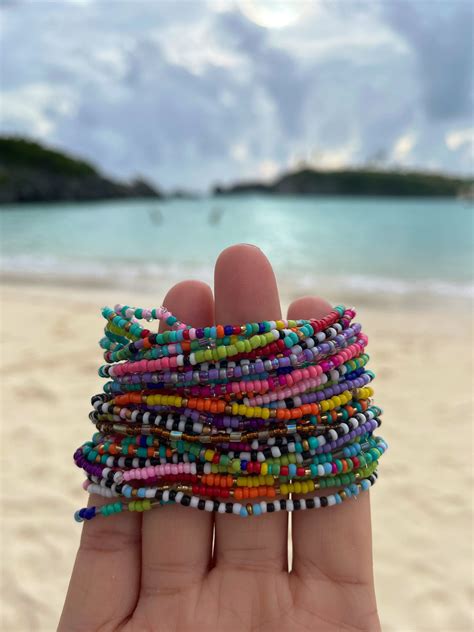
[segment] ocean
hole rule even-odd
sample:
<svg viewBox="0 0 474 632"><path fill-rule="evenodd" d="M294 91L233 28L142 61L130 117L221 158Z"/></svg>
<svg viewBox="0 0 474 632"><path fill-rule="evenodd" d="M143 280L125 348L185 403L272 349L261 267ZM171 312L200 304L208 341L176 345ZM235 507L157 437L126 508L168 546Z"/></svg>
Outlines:
<svg viewBox="0 0 474 632"><path fill-rule="evenodd" d="M106 285L122 289L152 289L157 280L169 279L170 284L182 278L200 278L211 283L214 262L222 248L238 242L252 243L260 247L272 262L279 280L291 295L331 290L332 296L396 294L410 296L418 294L471 298L474 294L473 263L473 234L474 206L463 200L378 198L252 196L248 195L164 200L130 200L89 203L67 203L2 206L0 212L0 271L3 279L61 283L72 285Z"/></svg>

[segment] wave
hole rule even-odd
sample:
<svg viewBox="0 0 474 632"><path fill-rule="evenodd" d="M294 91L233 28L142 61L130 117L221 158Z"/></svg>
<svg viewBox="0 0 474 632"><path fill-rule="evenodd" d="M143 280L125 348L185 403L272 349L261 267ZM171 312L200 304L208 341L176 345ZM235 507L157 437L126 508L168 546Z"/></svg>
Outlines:
<svg viewBox="0 0 474 632"><path fill-rule="evenodd" d="M11 256L0 256L0 279L9 282L28 282L61 285L108 287L126 290L138 289L153 290L158 283L172 284L184 278L196 278L212 284L213 266L203 263L173 263L95 259L60 259L49 255L35 256L22 254ZM474 283L467 281L427 278L404 278L365 274L333 275L297 270L290 276L287 266L282 273L277 272L282 296L308 293L330 288L332 294L337 293L355 295L395 295L399 296L424 295L470 299L474 299Z"/></svg>

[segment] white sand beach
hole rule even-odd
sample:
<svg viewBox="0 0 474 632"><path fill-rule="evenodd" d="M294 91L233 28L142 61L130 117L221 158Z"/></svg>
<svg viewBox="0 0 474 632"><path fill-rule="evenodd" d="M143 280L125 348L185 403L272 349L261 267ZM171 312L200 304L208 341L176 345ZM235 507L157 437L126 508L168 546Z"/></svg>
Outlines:
<svg viewBox="0 0 474 632"><path fill-rule="evenodd" d="M358 315L370 338L371 367L376 373L376 399L385 411L381 433L389 444L389 451L382 461L379 481L372 494L375 572L380 614L384 632L467 632L472 629L472 451L472 338L471 305L445 300L439 306L420 304L410 308L395 296L383 303L363 306ZM99 391L101 382L96 370L101 360L97 342L103 329L98 307L120 301L146 306L158 305L166 288L157 288L156 296L117 296L116 290L103 291L10 283L2 287L2 345L1 364L2 442L2 509L1 554L3 579L0 629L5 632L54 631L62 606L81 530L73 519L73 511L85 503L81 472L75 468L72 459L74 449L90 436L92 428L88 418L90 395ZM285 307L291 297L282 293Z"/></svg>

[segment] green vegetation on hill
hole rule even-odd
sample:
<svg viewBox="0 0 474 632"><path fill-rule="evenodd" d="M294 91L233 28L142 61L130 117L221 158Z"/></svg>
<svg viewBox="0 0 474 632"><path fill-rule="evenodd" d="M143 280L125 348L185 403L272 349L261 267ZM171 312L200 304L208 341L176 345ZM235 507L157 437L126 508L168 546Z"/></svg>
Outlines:
<svg viewBox="0 0 474 632"><path fill-rule="evenodd" d="M58 151L43 147L36 142L20 138L16 138L0 137L0 161L13 167L39 169L67 175L75 176L98 175L97 171L93 166L86 162L66 155Z"/></svg>
<svg viewBox="0 0 474 632"><path fill-rule="evenodd" d="M0 137L0 203L92 200L139 197L160 197L160 193L143 180L136 180L130 184L113 180L104 176L91 164L83 160L75 158L59 151L47 148L36 142L18 137Z"/></svg>
<svg viewBox="0 0 474 632"><path fill-rule="evenodd" d="M271 184L256 182L239 183L228 187L215 187L214 194L225 194L266 193L275 194L298 195L340 195L363 196L417 196L454 197L459 195L468 194L472 186L472 180L431 173L409 171L408 172L368 169L353 169L326 171L306 168L295 172L284 175Z"/></svg>
<svg viewBox="0 0 474 632"><path fill-rule="evenodd" d="M0 203L66 201L81 201L120 198L161 197L161 193L143 180L136 180L130 183L121 182L105 177L90 163L24 138L16 137L0 137ZM416 171L401 171L363 168L328 171L304 168L294 172L285 174L270 184L257 181L239 183L226 187L216 186L213 191L214 195L233 194L264 193L282 195L340 195L363 196L392 196L473 197L473 179ZM180 191L179 196L185 196L186 192Z"/></svg>

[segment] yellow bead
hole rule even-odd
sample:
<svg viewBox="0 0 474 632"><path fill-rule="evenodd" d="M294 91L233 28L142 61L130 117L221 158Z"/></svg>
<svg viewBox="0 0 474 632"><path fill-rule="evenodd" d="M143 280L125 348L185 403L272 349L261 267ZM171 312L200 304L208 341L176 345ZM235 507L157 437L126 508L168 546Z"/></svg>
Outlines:
<svg viewBox="0 0 474 632"><path fill-rule="evenodd" d="M206 450L204 456L205 460L211 462L212 462L215 452L211 450Z"/></svg>
<svg viewBox="0 0 474 632"><path fill-rule="evenodd" d="M301 493L305 494L308 493L308 486L306 482L302 482L301 485Z"/></svg>
<svg viewBox="0 0 474 632"><path fill-rule="evenodd" d="M288 495L289 493L288 485L283 483L283 484L280 485L280 493L283 495Z"/></svg>
<svg viewBox="0 0 474 632"><path fill-rule="evenodd" d="M262 475L266 475L268 471L268 466L266 462L265 462L261 464L261 473Z"/></svg>
<svg viewBox="0 0 474 632"><path fill-rule="evenodd" d="M300 482L296 482L292 485L294 485L294 489L295 493L301 493L301 484Z"/></svg>
<svg viewBox="0 0 474 632"><path fill-rule="evenodd" d="M270 416L270 410L267 408L263 408L261 409L261 413L260 415L262 419L268 419Z"/></svg>

